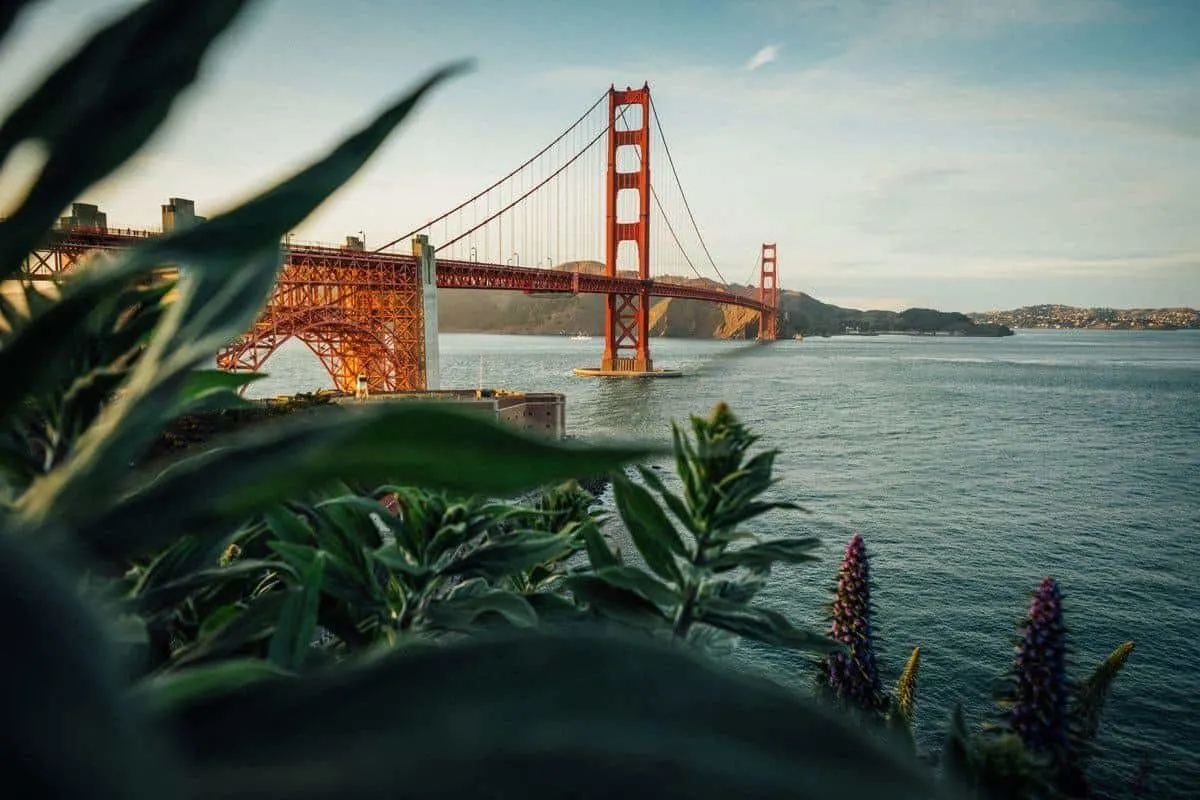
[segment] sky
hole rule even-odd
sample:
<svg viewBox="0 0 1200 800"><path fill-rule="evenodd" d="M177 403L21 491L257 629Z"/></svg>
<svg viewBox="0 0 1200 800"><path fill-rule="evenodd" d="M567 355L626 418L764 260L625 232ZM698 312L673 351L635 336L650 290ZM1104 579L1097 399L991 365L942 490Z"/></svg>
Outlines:
<svg viewBox="0 0 1200 800"><path fill-rule="evenodd" d="M333 242L362 230L370 244L392 239L476 192L536 152L610 86L650 84L692 212L721 271L737 281L764 241L778 243L780 284L843 306L900 309L917 306L973 312L1041 303L1121 307L1200 306L1200 1L1186 0L613 0L602 3L538 0L262 0L218 46L197 87L179 104L167 126L120 173L87 191L79 200L98 203L114 227L157 227L160 204L173 195L192 198L207 215L229 207L321 153L433 67L464 56L476 59L477 69L438 90L355 178L296 231L297 238ZM131 5L120 0L42 0L0 48L0 111L6 110L98 22ZM37 163L27 148L0 171L0 214L14 206Z"/></svg>

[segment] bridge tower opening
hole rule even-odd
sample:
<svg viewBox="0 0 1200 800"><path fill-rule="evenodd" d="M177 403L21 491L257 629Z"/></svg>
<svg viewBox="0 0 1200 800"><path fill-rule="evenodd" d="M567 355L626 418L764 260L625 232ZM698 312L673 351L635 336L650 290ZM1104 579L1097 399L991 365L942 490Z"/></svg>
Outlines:
<svg viewBox="0 0 1200 800"><path fill-rule="evenodd" d="M759 301L765 308L759 314L759 331L758 340L763 341L775 341L778 337L779 307L779 293L777 281L777 252L775 243L763 243L761 251L759 287Z"/></svg>

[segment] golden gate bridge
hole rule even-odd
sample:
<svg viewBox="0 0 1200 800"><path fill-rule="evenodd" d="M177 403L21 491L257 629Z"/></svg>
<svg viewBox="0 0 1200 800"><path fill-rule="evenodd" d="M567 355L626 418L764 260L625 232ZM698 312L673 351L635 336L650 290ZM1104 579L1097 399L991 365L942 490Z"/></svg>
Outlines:
<svg viewBox="0 0 1200 800"><path fill-rule="evenodd" d="M574 123L526 162L452 209L373 250L352 237L342 246L293 242L289 236L283 244L283 265L270 299L252 328L218 353L217 363L223 369L257 371L288 339L297 338L313 351L340 390L352 393L364 378L371 392L437 389L436 289L441 288L605 295L604 349L599 367L575 370L580 375L634 377L674 374L654 365L649 348L651 298L691 299L743 307L757 312L757 339L768 342L777 338L779 318L775 244L760 245L757 288L736 289L727 282L714 261L690 208L647 84L638 89L611 87ZM126 248L158 232L73 224L60 227L25 260L26 279L49 278L77 269L91 252ZM670 180L651 182L650 151L665 154ZM709 265L721 282L705 278L696 264ZM688 269L701 281L680 281Z"/></svg>

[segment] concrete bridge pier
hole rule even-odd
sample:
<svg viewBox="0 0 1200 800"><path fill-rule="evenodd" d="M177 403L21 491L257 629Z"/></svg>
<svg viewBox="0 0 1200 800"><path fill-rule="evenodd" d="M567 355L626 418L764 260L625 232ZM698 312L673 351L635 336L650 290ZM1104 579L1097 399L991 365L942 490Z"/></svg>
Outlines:
<svg viewBox="0 0 1200 800"><path fill-rule="evenodd" d="M436 262L435 248L430 244L427 235L421 234L412 239L412 252L418 261L418 281L421 293L422 309L424 374L426 390L435 391L440 389L440 357L438 331L438 316Z"/></svg>

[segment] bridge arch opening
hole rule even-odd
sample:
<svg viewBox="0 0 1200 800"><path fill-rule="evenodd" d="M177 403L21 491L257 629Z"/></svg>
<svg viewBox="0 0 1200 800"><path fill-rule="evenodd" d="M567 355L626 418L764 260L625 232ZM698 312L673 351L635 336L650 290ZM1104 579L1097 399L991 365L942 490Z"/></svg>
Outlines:
<svg viewBox="0 0 1200 800"><path fill-rule="evenodd" d="M414 365L401 363L393 337L388 332L346 320L342 309L331 307L317 310L318 314L297 314L273 320L271 325L258 324L239 341L218 353L217 363L220 368L239 371L261 371L282 346L293 340L300 342L314 355L331 380L333 389L354 394L360 377L365 375L371 392L394 391L411 386L405 382Z"/></svg>

